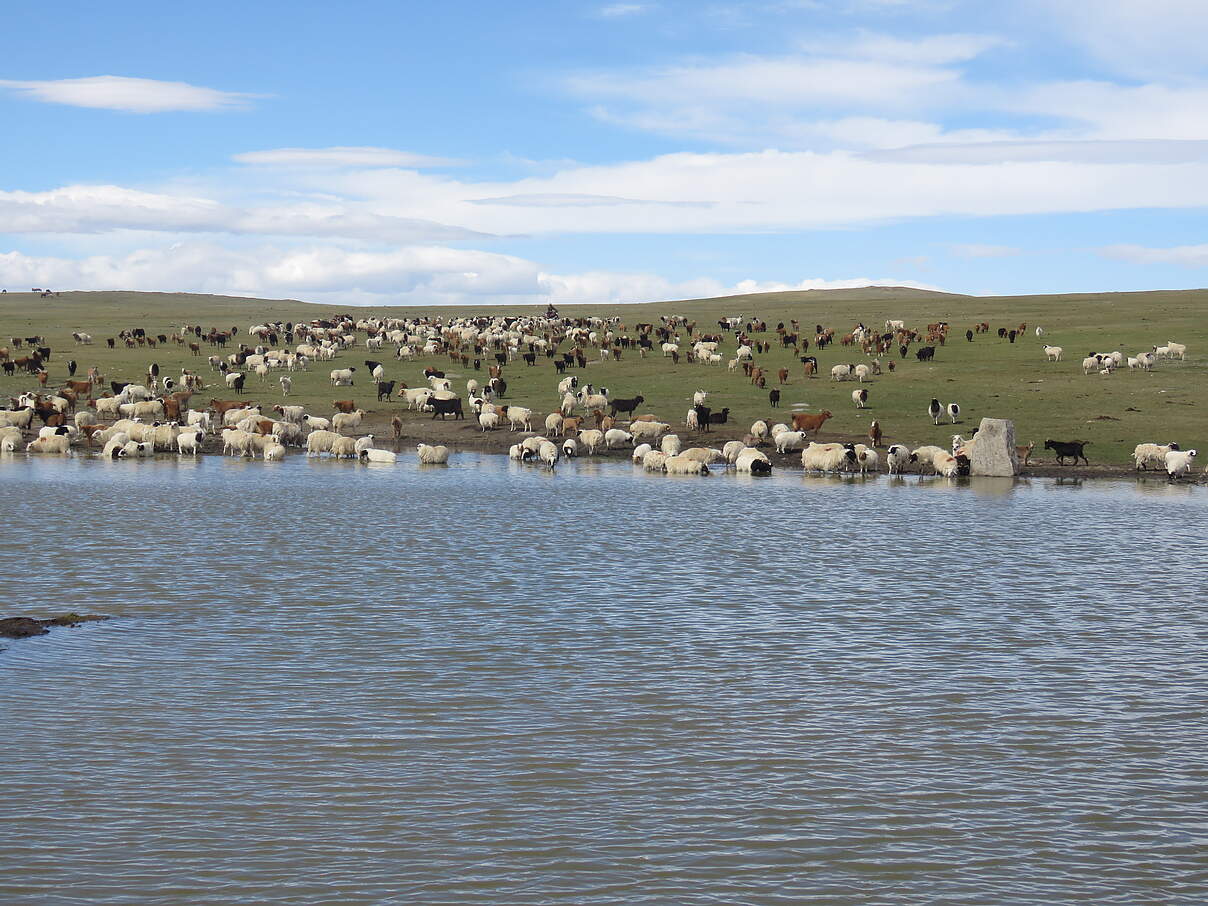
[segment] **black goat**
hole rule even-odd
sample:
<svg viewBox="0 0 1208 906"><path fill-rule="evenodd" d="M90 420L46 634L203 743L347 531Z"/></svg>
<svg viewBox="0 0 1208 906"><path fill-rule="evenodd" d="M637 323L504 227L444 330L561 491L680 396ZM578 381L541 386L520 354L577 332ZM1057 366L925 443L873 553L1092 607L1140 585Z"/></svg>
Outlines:
<svg viewBox="0 0 1208 906"><path fill-rule="evenodd" d="M632 414L644 401L644 397L640 395L629 399L616 399L610 400L609 407L610 415L615 416L619 413Z"/></svg>
<svg viewBox="0 0 1208 906"><path fill-rule="evenodd" d="M1064 458L1073 458L1073 464L1077 465L1079 457L1086 465L1090 465L1084 453L1084 447L1091 442L1085 441L1072 441L1066 442L1050 440L1045 440L1044 449L1050 449L1055 452L1058 464L1064 464Z"/></svg>

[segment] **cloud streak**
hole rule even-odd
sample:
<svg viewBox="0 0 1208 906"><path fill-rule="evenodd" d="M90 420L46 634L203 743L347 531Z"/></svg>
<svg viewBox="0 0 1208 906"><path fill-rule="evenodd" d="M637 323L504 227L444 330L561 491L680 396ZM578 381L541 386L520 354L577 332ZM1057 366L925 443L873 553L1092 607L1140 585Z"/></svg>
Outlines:
<svg viewBox="0 0 1208 906"><path fill-rule="evenodd" d="M213 112L248 108L253 99L262 96L245 93L224 91L185 83L106 75L91 77L45 81L0 80L0 86L25 99L69 106L144 114L174 112Z"/></svg>

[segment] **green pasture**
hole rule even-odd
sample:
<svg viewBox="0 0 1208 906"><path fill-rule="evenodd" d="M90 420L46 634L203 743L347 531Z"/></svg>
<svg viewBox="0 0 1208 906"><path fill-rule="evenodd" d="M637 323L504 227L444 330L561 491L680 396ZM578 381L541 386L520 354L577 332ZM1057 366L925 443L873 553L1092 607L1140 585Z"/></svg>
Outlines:
<svg viewBox="0 0 1208 906"><path fill-rule="evenodd" d="M741 437L753 420L827 408L834 414L822 436L863 435L873 417L880 421L886 440L947 445L952 432L967 432L986 416L1014 419L1019 442L1084 439L1092 463L1125 464L1135 443L1177 441L1184 447L1208 448L1208 421L1201 410L1208 349L1208 290L1084 295L970 297L901 289L870 288L859 290L798 292L639 305L565 306L562 316L619 316L627 327L676 313L696 320L698 332L718 333L717 318L733 315L767 320L772 351L755 359L771 373L770 389L781 366L791 371L778 414L768 404L768 394L725 366L736 346L728 338L721 348L722 367L672 361L657 352L645 359L628 350L620 362L601 362L593 351L582 379L608 388L613 397L645 396L643 410L678 424L697 389L709 390L711 409L730 408L734 423L724 435ZM0 343L16 356L9 337L42 334L53 349L48 388L63 384L69 357L79 362L78 379L96 364L106 379L144 380L148 363L157 361L163 375L178 375L183 366L218 379L205 362L209 354L222 352L203 344L200 359L177 345L108 349L104 340L124 328L143 327L148 334L171 333L183 323L238 329L243 340L250 325L267 320L305 321L344 310L354 317L381 315L543 314L543 308L343 308L299 302L175 294L109 292L63 293L59 298L12 292L0 296ZM860 351L835 344L819 353L819 376L807 380L791 350L778 347L775 324L797 318L811 343L815 323L846 333L858 322L881 328L888 317L921 329L930 321L949 321L949 341L929 364L892 354L898 369L867 381L870 408L858 412L850 398L856 382L831 382L828 374L833 363L866 361ZM463 380L470 375L444 357L398 363L391 349L370 353L361 346L296 373L290 401L328 415L333 399L353 398L369 412L399 410L399 402L378 405L364 359L384 360L388 378L423 387L422 369L429 363ZM1188 345L1187 361L1161 361L1153 373L1123 370L1111 375L1082 375L1081 360L1089 351L1134 354L1170 340ZM547 413L558 405L553 364L541 357L534 368L517 361L505 368L509 402ZM958 426L933 426L926 412L930 398L959 402L963 412ZM264 384L249 374L246 396L268 406L283 401L276 372ZM358 367L355 388L331 388L327 374L333 367ZM0 396L9 397L36 384L29 375L0 376ZM1014 345L995 336L996 329L1028 324L1028 330ZM1046 343L1065 347L1063 362L1049 364L1040 348ZM231 397L221 382L209 386L194 401ZM984 320L992 330L967 343L964 331ZM72 330L93 334L92 346L75 346ZM410 413L417 422L429 416Z"/></svg>

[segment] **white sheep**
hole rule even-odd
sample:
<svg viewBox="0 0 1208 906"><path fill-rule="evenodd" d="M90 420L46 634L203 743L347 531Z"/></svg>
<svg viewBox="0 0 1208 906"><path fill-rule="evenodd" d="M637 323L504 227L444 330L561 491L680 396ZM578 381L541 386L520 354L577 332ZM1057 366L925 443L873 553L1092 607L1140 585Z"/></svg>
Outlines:
<svg viewBox="0 0 1208 906"><path fill-rule="evenodd" d="M889 447L886 458L888 470L889 474L902 474L911 461L911 454L908 448L899 444L894 444Z"/></svg>
<svg viewBox="0 0 1208 906"><path fill-rule="evenodd" d="M334 440L340 436L334 432L327 430L320 429L311 432L308 436L306 442L306 448L308 456L318 455L319 453L330 452Z"/></svg>
<svg viewBox="0 0 1208 906"><path fill-rule="evenodd" d="M363 463L377 463L394 464L397 460L397 455L392 451L373 448L367 448L359 451L359 460Z"/></svg>
<svg viewBox="0 0 1208 906"><path fill-rule="evenodd" d="M762 420L757 420L751 426L749 433L755 439L757 443L761 443L767 439L769 432L769 427L766 421Z"/></svg>
<svg viewBox="0 0 1208 906"><path fill-rule="evenodd" d="M264 461L282 461L286 453L286 447L278 443L269 443L262 451Z"/></svg>
<svg viewBox="0 0 1208 906"><path fill-rule="evenodd" d="M685 427L689 430L699 430L700 427L698 414L695 409L689 409L685 417Z"/></svg>
<svg viewBox="0 0 1208 906"><path fill-rule="evenodd" d="M532 431L532 410L524 407L514 406L508 406L506 412L510 427L509 430L514 431L519 427L525 430Z"/></svg>
<svg viewBox="0 0 1208 906"><path fill-rule="evenodd" d="M737 456L734 463L736 471L740 473L765 474L771 474L771 464L766 454L755 448L747 448Z"/></svg>
<svg viewBox="0 0 1208 906"><path fill-rule="evenodd" d="M306 415L304 419L306 426L313 431L330 431L331 427L331 419L310 415Z"/></svg>
<svg viewBox="0 0 1208 906"><path fill-rule="evenodd" d="M578 440L584 447L589 455L594 455L596 448L604 444L604 433L595 429L580 430Z"/></svg>
<svg viewBox="0 0 1208 906"><path fill-rule="evenodd" d="M709 475L709 470L707 464L694 458L681 455L669 456L664 455L663 466L664 471L670 475Z"/></svg>
<svg viewBox="0 0 1208 906"><path fill-rule="evenodd" d="M802 451L801 458L804 471L833 472L841 470L850 462L854 462L855 452L842 444L834 443L822 443L812 442Z"/></svg>
<svg viewBox="0 0 1208 906"><path fill-rule="evenodd" d="M202 444L206 436L204 430L199 428L191 430L183 430L177 435L176 439L177 449L180 454L190 454L195 455L199 453Z"/></svg>
<svg viewBox="0 0 1208 906"><path fill-rule="evenodd" d="M708 396L708 392L704 390L699 390L693 393L693 407L704 405Z"/></svg>
<svg viewBox="0 0 1208 906"><path fill-rule="evenodd" d="M1096 356L1088 356L1083 359L1082 364L1082 368L1084 375L1100 369L1100 358Z"/></svg>
<svg viewBox="0 0 1208 906"><path fill-rule="evenodd" d="M1180 450L1178 443L1161 444L1149 443L1136 444L1133 455L1136 470L1146 470L1151 467L1156 469L1165 467L1165 457L1168 452Z"/></svg>
<svg viewBox="0 0 1208 906"><path fill-rule="evenodd" d="M354 385L354 374L356 367L344 369L333 369L330 373L330 382L332 386L350 386Z"/></svg>
<svg viewBox="0 0 1208 906"><path fill-rule="evenodd" d="M282 390L283 397L287 397L292 389L292 380L289 376L281 375L279 379Z"/></svg>
<svg viewBox="0 0 1208 906"><path fill-rule="evenodd" d="M696 447L685 450L679 455L697 459L707 464L726 461L722 451L714 448L707 448Z"/></svg>
<svg viewBox="0 0 1208 906"><path fill-rule="evenodd" d="M207 432L212 431L212 419L209 412L194 410L189 410L186 414L186 427L195 427Z"/></svg>
<svg viewBox="0 0 1208 906"><path fill-rule="evenodd" d="M540 436L531 436L521 441L521 445L522 449L527 450L534 454L538 453L542 443L547 442L547 438Z"/></svg>
<svg viewBox="0 0 1208 906"><path fill-rule="evenodd" d="M865 475L869 472L877 472L879 468L879 455L874 449L863 444L855 444L856 464L859 469L861 475Z"/></svg>
<svg viewBox="0 0 1208 906"><path fill-rule="evenodd" d="M131 440L126 443L123 449L124 453L127 458L146 458L153 455L153 450L151 444Z"/></svg>
<svg viewBox="0 0 1208 906"><path fill-rule="evenodd" d="M604 435L605 446L610 449L633 443L634 435L629 432L616 428L607 430Z"/></svg>
<svg viewBox="0 0 1208 906"><path fill-rule="evenodd" d="M330 452L333 458L356 458L357 454L355 438L338 435L331 442Z"/></svg>
<svg viewBox="0 0 1208 906"><path fill-rule="evenodd" d="M105 459L126 458L125 444L128 440L128 436L124 435L111 439L104 444L100 456Z"/></svg>
<svg viewBox="0 0 1208 906"><path fill-rule="evenodd" d="M629 429L634 438L656 438L660 435L670 430L670 424L657 422L638 421L630 422Z"/></svg>
<svg viewBox="0 0 1208 906"><path fill-rule="evenodd" d="M1046 360L1050 362L1059 362L1064 351L1062 347L1058 346L1046 345L1043 348L1046 356Z"/></svg>
<svg viewBox="0 0 1208 906"><path fill-rule="evenodd" d="M958 403L952 402L947 405L946 410L950 419L950 423L955 424L960 414L961 409Z"/></svg>
<svg viewBox="0 0 1208 906"><path fill-rule="evenodd" d="M843 381L850 377L852 370L852 366L848 364L835 364L831 370L831 381Z"/></svg>
<svg viewBox="0 0 1208 906"><path fill-rule="evenodd" d="M355 452L359 455L362 451L373 448L374 444L374 434L368 434L356 439L354 446Z"/></svg>
<svg viewBox="0 0 1208 906"><path fill-rule="evenodd" d="M852 391L851 397L857 409L861 409L866 408L866 404L868 397L868 390L863 388L861 389Z"/></svg>
<svg viewBox="0 0 1208 906"><path fill-rule="evenodd" d="M862 382L871 375L871 369L869 365L862 363L855 365L854 372L858 381Z"/></svg>
<svg viewBox="0 0 1208 906"><path fill-rule="evenodd" d="M27 444L26 452L36 454L70 454L70 437L57 434L51 436L39 437Z"/></svg>
<svg viewBox="0 0 1208 906"><path fill-rule="evenodd" d="M654 450L647 452L642 462L643 468L647 471L665 471L665 463L668 457L660 451Z"/></svg>
<svg viewBox="0 0 1208 906"><path fill-rule="evenodd" d="M560 433L563 416L559 413L552 413L546 417L544 425L545 431L549 434L555 434Z"/></svg>
<svg viewBox="0 0 1208 906"><path fill-rule="evenodd" d="M632 461L636 464L640 464L643 460L646 453L650 452L653 448L651 444L647 443L643 443L636 446L631 455Z"/></svg>
<svg viewBox="0 0 1208 906"><path fill-rule="evenodd" d="M1195 449L1185 451L1177 451L1173 450L1166 453L1165 458L1165 467L1169 477L1173 479L1178 478L1190 472L1194 459L1198 453Z"/></svg>
<svg viewBox="0 0 1208 906"><path fill-rule="evenodd" d="M489 430L497 430L499 423L499 415L497 411L484 411L477 417L482 431L485 432Z"/></svg>
<svg viewBox="0 0 1208 906"><path fill-rule="evenodd" d="M806 432L798 431L782 431L774 437L774 445L778 453L784 453L790 450L803 449L808 435Z"/></svg>
<svg viewBox="0 0 1208 906"><path fill-rule="evenodd" d="M417 458L421 464L444 464L448 462L450 451L445 445L430 445L421 443L417 445Z"/></svg>
<svg viewBox="0 0 1208 906"><path fill-rule="evenodd" d="M407 409L422 409L427 406L430 398L433 392L430 388L403 388L403 394L408 404Z"/></svg>
<svg viewBox="0 0 1208 906"><path fill-rule="evenodd" d="M740 453L747 449L747 445L743 441L737 440L726 442L722 449L724 460L728 463L733 464Z"/></svg>
<svg viewBox="0 0 1208 906"><path fill-rule="evenodd" d="M1176 357L1181 360L1185 360L1186 345L1173 342L1174 341L1167 341L1167 357L1172 359Z"/></svg>
<svg viewBox="0 0 1208 906"><path fill-rule="evenodd" d="M936 457L951 455L948 451L934 445L924 445L914 450L910 457L919 464L920 472L925 467L935 469L935 464Z"/></svg>
<svg viewBox="0 0 1208 906"><path fill-rule="evenodd" d="M347 413L341 412L335 414L332 418L332 430L341 434L345 433L346 428L349 432L360 426L362 419L365 414L364 410L358 409L353 412Z"/></svg>
<svg viewBox="0 0 1208 906"><path fill-rule="evenodd" d="M559 458L559 447L550 441L543 441L540 445L538 452L538 458L552 471L555 467Z"/></svg>
<svg viewBox="0 0 1208 906"><path fill-rule="evenodd" d="M660 442L660 451L670 456L674 456L679 454L682 449L681 439L677 435L671 434L663 436Z"/></svg>

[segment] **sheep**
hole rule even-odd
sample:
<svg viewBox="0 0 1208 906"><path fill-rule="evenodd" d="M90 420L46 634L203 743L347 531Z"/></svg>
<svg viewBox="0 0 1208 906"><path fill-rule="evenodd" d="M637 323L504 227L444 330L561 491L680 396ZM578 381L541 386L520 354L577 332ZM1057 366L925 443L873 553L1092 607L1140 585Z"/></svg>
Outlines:
<svg viewBox="0 0 1208 906"><path fill-rule="evenodd" d="M685 427L689 430L699 430L700 428L699 418L697 410L694 408L688 410L685 419Z"/></svg>
<svg viewBox="0 0 1208 906"><path fill-rule="evenodd" d="M805 471L831 472L840 471L847 463L855 461L855 454L854 450L844 445L835 443L822 443L812 442L802 451L801 458L802 466Z"/></svg>
<svg viewBox="0 0 1208 906"><path fill-rule="evenodd" d="M179 433L176 438L177 451L181 454L190 454L195 455L200 452L201 445L206 436L204 430L199 428L194 430L184 430Z"/></svg>
<svg viewBox="0 0 1208 906"><path fill-rule="evenodd" d="M790 429L788 425L784 423L774 423L770 429L770 437L774 440L781 433L789 431Z"/></svg>
<svg viewBox="0 0 1208 906"><path fill-rule="evenodd" d="M153 455L153 451L150 444L131 440L127 442L123 448L124 453L126 458L145 458Z"/></svg>
<svg viewBox="0 0 1208 906"><path fill-rule="evenodd" d="M254 455L253 441L255 436L250 433L236 428L227 428L222 431L223 445L223 455Z"/></svg>
<svg viewBox="0 0 1208 906"><path fill-rule="evenodd" d="M519 427L531 431L532 429L532 410L527 408L516 406L508 406L506 412L509 423L509 430L514 431Z"/></svg>
<svg viewBox="0 0 1208 906"><path fill-rule="evenodd" d="M358 454L356 447L356 442L355 438L338 435L331 442L330 452L333 458L356 458Z"/></svg>
<svg viewBox="0 0 1208 906"><path fill-rule="evenodd" d="M520 444L522 448L529 451L535 455L539 452L540 445L548 440L544 437L538 436L533 436L523 439Z"/></svg>
<svg viewBox="0 0 1208 906"><path fill-rule="evenodd" d="M929 467L935 470L935 461L937 456L950 456L950 454L944 449L934 445L924 445L914 450L911 454L911 460L919 463L920 473L924 466Z"/></svg>
<svg viewBox="0 0 1208 906"><path fill-rule="evenodd" d="M354 386L354 374L356 367L344 369L333 369L330 373L330 382L332 386Z"/></svg>
<svg viewBox="0 0 1208 906"><path fill-rule="evenodd" d="M1156 361L1156 356L1151 352L1143 352L1138 354L1137 358L1139 367L1143 370L1148 371L1152 371Z"/></svg>
<svg viewBox="0 0 1208 906"><path fill-rule="evenodd" d="M879 468L879 458L878 454L874 449L863 444L855 444L856 464L859 468L860 474L865 475L870 471L876 473Z"/></svg>
<svg viewBox="0 0 1208 906"><path fill-rule="evenodd" d="M102 418L114 418L118 416L121 403L120 397L109 397L96 399L95 406L98 416Z"/></svg>
<svg viewBox="0 0 1208 906"><path fill-rule="evenodd" d="M159 450L169 451L175 448L177 437L181 430L175 424L163 425L162 424L155 427L152 433L151 441L154 449Z"/></svg>
<svg viewBox="0 0 1208 906"><path fill-rule="evenodd" d="M1083 359L1082 368L1084 375L1089 373L1093 370L1097 371L1100 367L1100 359L1095 356L1088 356Z"/></svg>
<svg viewBox="0 0 1208 906"><path fill-rule="evenodd" d="M549 434L555 434L560 431L563 417L560 413L552 413L546 417L545 424L545 431Z"/></svg>
<svg viewBox="0 0 1208 906"><path fill-rule="evenodd" d="M508 455L509 459L521 462L525 461L532 455L530 451L526 450L519 444L514 444L509 447Z"/></svg>
<svg viewBox="0 0 1208 906"><path fill-rule="evenodd" d="M317 455L324 452L330 452L333 441L340 436L334 432L322 429L313 431L308 435L306 443L307 456Z"/></svg>
<svg viewBox="0 0 1208 906"><path fill-rule="evenodd" d="M212 419L210 413L202 411L190 410L186 414L186 427L195 427L207 432L212 431Z"/></svg>
<svg viewBox="0 0 1208 906"><path fill-rule="evenodd" d="M959 466L955 457L945 452L942 452L934 458L932 464L936 474L951 478L958 474Z"/></svg>
<svg viewBox="0 0 1208 906"><path fill-rule="evenodd" d="M549 441L543 441L540 445L538 452L538 458L552 471L555 467L559 458L559 450L556 444Z"/></svg>
<svg viewBox="0 0 1208 906"><path fill-rule="evenodd" d="M647 471L665 471L665 463L668 457L660 451L651 450L644 457L642 463L643 468Z"/></svg>
<svg viewBox="0 0 1208 906"><path fill-rule="evenodd" d="M631 455L631 459L635 464L639 464L643 461L645 454L653 449L652 445L648 443L643 443L636 446Z"/></svg>
<svg viewBox="0 0 1208 906"><path fill-rule="evenodd" d="M869 365L862 363L855 365L854 372L858 381L862 382L871 375L871 369Z"/></svg>
<svg viewBox="0 0 1208 906"><path fill-rule="evenodd" d="M1185 361L1186 345L1173 342L1174 341L1167 341L1167 357L1172 359L1176 357Z"/></svg>
<svg viewBox="0 0 1208 906"><path fill-rule="evenodd" d="M1162 445L1151 443L1138 444L1134 449L1133 456L1136 470L1147 470L1151 467L1156 468L1165 468L1165 458L1167 453L1180 450L1178 443L1171 443Z"/></svg>
<svg viewBox="0 0 1208 906"><path fill-rule="evenodd" d="M164 410L163 403L158 400L137 402L133 404L133 417L137 418L158 420L164 418Z"/></svg>
<svg viewBox="0 0 1208 906"><path fill-rule="evenodd" d="M329 431L331 428L331 419L308 415L304 417L305 424L313 431Z"/></svg>
<svg viewBox="0 0 1208 906"><path fill-rule="evenodd" d="M421 443L417 445L417 458L421 464L447 464L450 453L449 449L443 445L430 445Z"/></svg>
<svg viewBox="0 0 1208 906"><path fill-rule="evenodd" d="M663 468L668 475L709 475L709 470L706 464L699 460L681 455L667 457L664 453Z"/></svg>
<svg viewBox="0 0 1208 906"><path fill-rule="evenodd" d="M685 450L679 455L698 459L707 464L724 461L726 460L721 450L710 448L693 447Z"/></svg>
<svg viewBox="0 0 1208 906"><path fill-rule="evenodd" d="M775 436L774 441L775 448L778 453L784 453L790 450L802 449L806 441L807 435L805 432L795 432L786 430L781 432Z"/></svg>
<svg viewBox="0 0 1208 906"><path fill-rule="evenodd" d="M1198 453L1195 449L1184 451L1171 450L1165 454L1165 468L1170 479L1176 479L1190 472L1192 465L1192 461Z"/></svg>
<svg viewBox="0 0 1208 906"><path fill-rule="evenodd" d="M769 432L769 427L766 421L762 420L757 420L752 425L749 432L752 437L755 438L757 445L767 439Z"/></svg>
<svg viewBox="0 0 1208 906"><path fill-rule="evenodd" d="M900 475L912 459L908 448L899 444L894 444L889 447L886 458L888 471L890 475L896 474Z"/></svg>
<svg viewBox="0 0 1208 906"><path fill-rule="evenodd" d="M568 458L575 458L578 454L578 442L573 438L566 438L562 444L562 451L564 456Z"/></svg>
<svg viewBox="0 0 1208 906"><path fill-rule="evenodd" d="M96 416L91 412L87 410L81 410L76 412L73 418L74 423L77 429L90 425L94 425L98 423Z"/></svg>
<svg viewBox="0 0 1208 906"><path fill-rule="evenodd" d="M569 395L578 387L578 378L574 376L567 377L560 381L557 387L558 396L562 397Z"/></svg>
<svg viewBox="0 0 1208 906"><path fill-rule="evenodd" d="M499 416L498 411L483 411L478 417L478 419L481 429L484 433L489 430L497 430L499 423Z"/></svg>
<svg viewBox="0 0 1208 906"><path fill-rule="evenodd" d="M656 438L660 435L670 430L670 424L658 422L632 421L629 427L630 431L635 438Z"/></svg>
<svg viewBox="0 0 1208 906"><path fill-rule="evenodd" d="M661 345L661 350L664 357L668 357L679 352L679 346L674 343L666 342Z"/></svg>
<svg viewBox="0 0 1208 906"><path fill-rule="evenodd" d="M733 464L738 455L748 447L743 441L735 440L726 443L722 449L724 458L727 463Z"/></svg>
<svg viewBox="0 0 1208 906"><path fill-rule="evenodd" d="M603 432L593 429L580 431L578 441L584 446L589 456L594 454L597 447L603 445L604 441L604 436Z"/></svg>
<svg viewBox="0 0 1208 906"><path fill-rule="evenodd" d="M935 425L939 425L939 420L943 412L943 407L936 398L932 398L929 404L928 413Z"/></svg>
<svg viewBox="0 0 1208 906"><path fill-rule="evenodd" d="M360 426L362 420L365 414L364 410L358 409L353 412L347 413L336 413L332 419L332 430L339 434L343 434L347 428L350 432L354 429Z"/></svg>
<svg viewBox="0 0 1208 906"><path fill-rule="evenodd" d="M373 448L374 444L374 434L369 434L356 439L354 446L355 452L359 455L362 451Z"/></svg>
<svg viewBox="0 0 1208 906"><path fill-rule="evenodd" d="M374 448L366 448L359 451L359 461L363 463L377 463L394 464L397 460L397 455L392 451L385 450Z"/></svg>
<svg viewBox="0 0 1208 906"><path fill-rule="evenodd" d="M1059 362L1064 351L1063 347L1057 346L1045 345L1043 349L1046 356L1046 360L1050 362Z"/></svg>
<svg viewBox="0 0 1208 906"><path fill-rule="evenodd" d="M952 402L947 405L946 410L951 424L955 424L960 414L961 410L959 404L955 402Z"/></svg>
<svg viewBox="0 0 1208 906"><path fill-rule="evenodd" d="M704 390L699 390L694 392L693 397L693 407L697 406L704 405L708 396L708 392Z"/></svg>
<svg viewBox="0 0 1208 906"><path fill-rule="evenodd" d="M853 369L851 365L847 364L835 364L831 370L831 381L842 381L848 379Z"/></svg>
<svg viewBox="0 0 1208 906"><path fill-rule="evenodd" d="M681 451L682 447L680 439L677 435L669 434L662 437L660 444L660 451L670 456L677 456Z"/></svg>
<svg viewBox="0 0 1208 906"><path fill-rule="evenodd" d="M862 387L861 389L852 391L851 397L857 409L861 409L866 408L866 404L868 399L868 390Z"/></svg>
<svg viewBox="0 0 1208 906"><path fill-rule="evenodd" d="M283 461L287 448L279 443L269 443L263 450L263 459L266 461Z"/></svg>
<svg viewBox="0 0 1208 906"><path fill-rule="evenodd" d="M565 417L569 417L574 410L577 404L576 397L568 393L563 395L559 409L560 414Z"/></svg>
<svg viewBox="0 0 1208 906"><path fill-rule="evenodd" d="M287 397L292 389L292 379L285 375L281 375L279 379L282 390L283 397Z"/></svg>
<svg viewBox="0 0 1208 906"><path fill-rule="evenodd" d="M405 388L400 388L400 394L406 399L408 404L407 408L421 410L426 406L433 392L430 388L419 388L415 389Z"/></svg>
<svg viewBox="0 0 1208 906"><path fill-rule="evenodd" d="M105 459L110 459L125 458L127 455L124 447L128 439L123 434L121 438L115 438L107 441L102 449L100 456Z"/></svg>
<svg viewBox="0 0 1208 906"><path fill-rule="evenodd" d="M577 403L585 410L590 411L596 409L605 410L609 405L609 401L607 395L602 393L589 394L582 391Z"/></svg>
<svg viewBox="0 0 1208 906"><path fill-rule="evenodd" d="M223 414L222 418L223 426L232 426L248 418L259 418L262 411L258 408L235 408L226 410Z"/></svg>
<svg viewBox="0 0 1208 906"><path fill-rule="evenodd" d="M740 473L763 474L771 474L771 464L766 454L755 448L747 448L737 456L734 463L736 471Z"/></svg>
<svg viewBox="0 0 1208 906"><path fill-rule="evenodd" d="M70 437L57 434L46 437L39 437L27 444L25 452L36 454L70 454Z"/></svg>
<svg viewBox="0 0 1208 906"><path fill-rule="evenodd" d="M619 429L614 428L605 432L604 436L605 446L610 449L627 444L632 444L635 436L629 432Z"/></svg>

